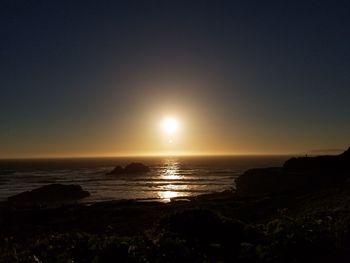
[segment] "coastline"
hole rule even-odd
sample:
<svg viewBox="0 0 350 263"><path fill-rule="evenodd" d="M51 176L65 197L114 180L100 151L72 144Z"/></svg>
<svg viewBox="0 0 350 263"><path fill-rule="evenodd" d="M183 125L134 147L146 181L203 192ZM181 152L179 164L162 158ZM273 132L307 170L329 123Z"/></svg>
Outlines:
<svg viewBox="0 0 350 263"><path fill-rule="evenodd" d="M263 262L347 262L350 258L350 184L346 164L350 152L328 160L334 169L334 162L338 164L336 174L342 181L334 180L334 174L319 172L298 172L296 178L294 169L290 178L288 168L280 167L276 175L276 169L253 169L242 174L238 187L246 187L247 192L226 191L183 198L174 198L166 203L153 200L120 200L82 204L69 204L58 207L34 207L21 209L3 204L0 208L0 262L18 262L19 259L25 262L151 262ZM298 186L303 182L322 181L316 187L264 193L259 190L273 189L270 184L273 178L284 178L285 173L290 182L296 181ZM258 185L253 184L257 174L262 176ZM308 166L309 159L302 159L295 161L297 165L306 161ZM318 159L311 159L312 164L319 168ZM250 187L256 190L256 194L252 194ZM326 165L323 157L321 164ZM330 178L332 183L324 180Z"/></svg>

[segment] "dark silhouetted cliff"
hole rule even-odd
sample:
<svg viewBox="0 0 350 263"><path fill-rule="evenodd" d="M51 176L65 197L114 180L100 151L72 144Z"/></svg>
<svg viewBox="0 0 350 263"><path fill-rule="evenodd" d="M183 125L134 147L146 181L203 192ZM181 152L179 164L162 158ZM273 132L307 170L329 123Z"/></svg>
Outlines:
<svg viewBox="0 0 350 263"><path fill-rule="evenodd" d="M306 157L292 158L286 161L282 167L254 169L249 170L239 177L236 182L237 192L240 194L253 194L278 193L299 192L303 192L315 189L321 187L325 187L331 184L340 183L344 181L350 177L350 148L340 155L328 156Z"/></svg>

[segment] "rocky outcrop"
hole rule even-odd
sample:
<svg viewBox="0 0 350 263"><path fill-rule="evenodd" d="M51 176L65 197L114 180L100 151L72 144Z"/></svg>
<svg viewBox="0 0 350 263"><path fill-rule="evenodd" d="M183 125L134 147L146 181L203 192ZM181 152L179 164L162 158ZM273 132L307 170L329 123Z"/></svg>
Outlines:
<svg viewBox="0 0 350 263"><path fill-rule="evenodd" d="M51 184L33 190L24 192L7 198L9 203L18 204L40 204L59 203L67 201L73 201L81 199L89 196L91 194L87 191L83 190L80 185L69 185L55 184Z"/></svg>
<svg viewBox="0 0 350 263"><path fill-rule="evenodd" d="M292 158L286 161L283 166L284 170L290 172L300 172L305 173L309 175L322 176L331 176L335 179L343 177L349 176L350 168L350 148L340 155L328 156L306 157Z"/></svg>
<svg viewBox="0 0 350 263"><path fill-rule="evenodd" d="M118 165L110 172L106 174L110 175L129 174L137 174L146 173L150 171L150 168L147 166L141 163L134 162L129 164L124 168Z"/></svg>
<svg viewBox="0 0 350 263"><path fill-rule="evenodd" d="M119 165L117 166L111 171L106 174L111 175L116 174L120 174L124 173L124 171L123 167L122 167Z"/></svg>
<svg viewBox="0 0 350 263"><path fill-rule="evenodd" d="M131 173L143 173L151 171L149 170L151 169L147 166L141 163L131 163L124 168L124 172L128 174Z"/></svg>
<svg viewBox="0 0 350 263"><path fill-rule="evenodd" d="M270 168L252 169L247 171L236 180L236 188L238 194L258 195L263 194L274 194L296 192L305 192L345 181L346 179L350 177L350 148L340 155L332 156L302 157L289 159L284 163L283 167Z"/></svg>

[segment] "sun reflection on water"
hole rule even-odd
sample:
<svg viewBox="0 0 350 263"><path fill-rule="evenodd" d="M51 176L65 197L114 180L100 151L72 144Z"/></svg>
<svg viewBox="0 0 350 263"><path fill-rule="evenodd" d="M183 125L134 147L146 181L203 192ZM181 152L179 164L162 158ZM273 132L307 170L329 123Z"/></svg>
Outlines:
<svg viewBox="0 0 350 263"><path fill-rule="evenodd" d="M178 196L178 192L172 191L159 191L158 194L159 198L160 198L164 201L168 202L173 198Z"/></svg>
<svg viewBox="0 0 350 263"><path fill-rule="evenodd" d="M162 191L158 191L158 195L161 200L162 198L162 201L167 202L171 201L171 198L179 197L181 195L180 194L179 190L184 190L188 188L188 185L180 185L172 184L173 181L181 180L184 177L179 174L179 165L176 159L169 159L167 160L166 160L164 172L160 175L160 179L165 180L165 181L169 180L169 184L168 184L164 186Z"/></svg>
<svg viewBox="0 0 350 263"><path fill-rule="evenodd" d="M160 175L161 179L166 180L177 180L181 179L181 176L179 174L179 165L176 159L168 159L165 164L165 169L163 174Z"/></svg>

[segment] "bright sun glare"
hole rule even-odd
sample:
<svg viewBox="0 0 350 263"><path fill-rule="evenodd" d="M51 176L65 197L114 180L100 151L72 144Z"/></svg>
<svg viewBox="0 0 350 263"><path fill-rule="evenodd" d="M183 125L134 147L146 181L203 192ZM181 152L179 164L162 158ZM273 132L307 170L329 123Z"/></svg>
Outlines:
<svg viewBox="0 0 350 263"><path fill-rule="evenodd" d="M170 117L166 118L165 118L161 124L162 127L164 132L168 135L172 135L176 133L178 129L179 125L178 121L174 118Z"/></svg>

